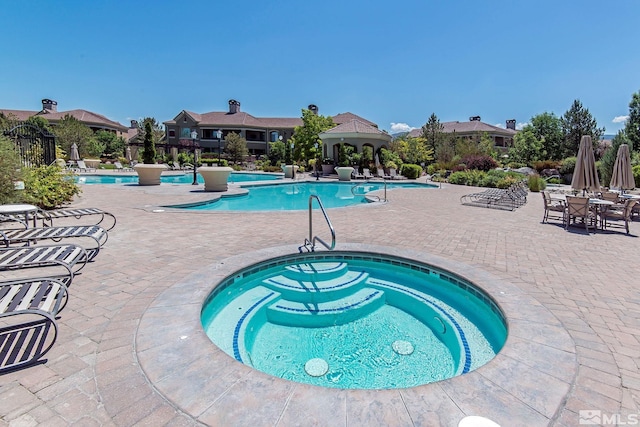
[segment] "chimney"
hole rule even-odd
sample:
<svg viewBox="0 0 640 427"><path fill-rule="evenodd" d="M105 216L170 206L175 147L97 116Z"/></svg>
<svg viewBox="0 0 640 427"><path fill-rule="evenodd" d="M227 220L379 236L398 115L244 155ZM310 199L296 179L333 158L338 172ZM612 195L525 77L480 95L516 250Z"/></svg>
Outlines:
<svg viewBox="0 0 640 427"><path fill-rule="evenodd" d="M481 117L479 116L473 116L469 118L469 121L481 121Z"/></svg>
<svg viewBox="0 0 640 427"><path fill-rule="evenodd" d="M508 119L510 120L506 120L506 127L507 129L516 130L516 120L514 119Z"/></svg>
<svg viewBox="0 0 640 427"><path fill-rule="evenodd" d="M308 107L308 109L316 115L318 114L318 107L316 105L312 104L311 103Z"/></svg>
<svg viewBox="0 0 640 427"><path fill-rule="evenodd" d="M132 129L136 129L138 126L138 121L136 120L131 120L130 123L130 128Z"/></svg>
<svg viewBox="0 0 640 427"><path fill-rule="evenodd" d="M236 100L231 99L228 103L229 103L229 113L232 114L239 113L240 111L240 102Z"/></svg>
<svg viewBox="0 0 640 427"><path fill-rule="evenodd" d="M43 110L49 110L52 112L57 112L57 102L53 100L47 99L42 99L42 102Z"/></svg>

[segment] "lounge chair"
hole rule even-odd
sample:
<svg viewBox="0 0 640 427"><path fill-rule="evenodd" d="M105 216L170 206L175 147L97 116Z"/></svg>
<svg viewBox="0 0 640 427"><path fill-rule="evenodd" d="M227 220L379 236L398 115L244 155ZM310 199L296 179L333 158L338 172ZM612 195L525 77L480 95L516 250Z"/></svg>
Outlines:
<svg viewBox="0 0 640 427"><path fill-rule="evenodd" d="M46 227L40 228L28 228L8 230L0 230L0 244L4 244L7 247L18 244L30 244L37 241L50 240L57 242L64 238L86 238L95 242L95 245L88 247L84 247L87 252L88 262L94 259L108 239L108 233L102 227L95 225L89 226Z"/></svg>
<svg viewBox="0 0 640 427"><path fill-rule="evenodd" d="M79 219L87 216L98 217L97 221L94 225L100 225L105 218L109 217L114 222L108 227L103 227L107 231L112 230L116 224L116 217L110 213L97 208L63 208L65 209L45 210L38 210L38 219L42 220L44 226L53 226L53 220L63 218L74 218Z"/></svg>
<svg viewBox="0 0 640 427"><path fill-rule="evenodd" d="M60 281L50 278L39 278L0 282L0 317L2 325L0 329L0 373L16 369L40 362L40 358L53 346L57 336L57 324L55 318L68 299L68 293L67 286Z"/></svg>
<svg viewBox="0 0 640 427"><path fill-rule="evenodd" d="M548 191L542 191L541 193L543 198L544 208L544 213L542 222L546 223L550 217L556 219L561 219L563 223L565 223L566 205L565 200L552 199Z"/></svg>
<svg viewBox="0 0 640 427"><path fill-rule="evenodd" d="M134 170L128 167L125 167L119 162L115 162L113 163L116 169L116 170L121 171L131 171Z"/></svg>
<svg viewBox="0 0 640 427"><path fill-rule="evenodd" d="M86 250L79 246L71 244L62 244L58 245L46 245L0 248L0 271L8 271L38 267L61 267L65 270L62 274L58 273L51 277L59 278L68 286L72 281L74 274L78 273L85 265L88 260L88 256Z"/></svg>
<svg viewBox="0 0 640 427"><path fill-rule="evenodd" d="M389 168L389 175L391 179L398 180L402 180L407 179L405 176L397 174L397 170L394 168Z"/></svg>
<svg viewBox="0 0 640 427"><path fill-rule="evenodd" d="M87 172L91 170L91 171L95 171L95 168L91 168L87 167L84 160L78 160L77 162L76 160L77 168L78 170L82 172L82 171Z"/></svg>
<svg viewBox="0 0 640 427"><path fill-rule="evenodd" d="M364 174L360 174L357 170L355 167L351 174L352 178L355 179L363 179L365 178Z"/></svg>
<svg viewBox="0 0 640 427"><path fill-rule="evenodd" d="M371 173L369 169L367 168L363 168L363 175L365 179L371 179L375 178Z"/></svg>
<svg viewBox="0 0 640 427"><path fill-rule="evenodd" d="M391 176L384 173L384 170L381 168L377 168L377 176L384 179L391 179Z"/></svg>
<svg viewBox="0 0 640 427"><path fill-rule="evenodd" d="M629 234L629 222L631 219L633 209L638 202L637 200L627 199L623 205L615 205L601 211L600 216L603 228L603 229L607 229L610 220L615 220L624 221L624 226L627 234Z"/></svg>
<svg viewBox="0 0 640 427"><path fill-rule="evenodd" d="M595 229L597 219L594 214L589 205L589 198L585 197L571 196L566 196L567 211L565 217L565 229L567 229L572 220L580 219L584 225L588 234L590 227Z"/></svg>

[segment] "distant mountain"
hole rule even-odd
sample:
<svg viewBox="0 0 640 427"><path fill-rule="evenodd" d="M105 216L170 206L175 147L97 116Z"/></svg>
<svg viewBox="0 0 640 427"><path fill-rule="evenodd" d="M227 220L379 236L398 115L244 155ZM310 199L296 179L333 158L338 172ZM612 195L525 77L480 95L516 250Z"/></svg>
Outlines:
<svg viewBox="0 0 640 427"><path fill-rule="evenodd" d="M393 139L399 138L397 137L402 137L408 134L410 132L399 132L397 133L390 134Z"/></svg>
<svg viewBox="0 0 640 427"><path fill-rule="evenodd" d="M611 140L616 136L613 134L606 134L604 135L603 135L602 139L607 140Z"/></svg>

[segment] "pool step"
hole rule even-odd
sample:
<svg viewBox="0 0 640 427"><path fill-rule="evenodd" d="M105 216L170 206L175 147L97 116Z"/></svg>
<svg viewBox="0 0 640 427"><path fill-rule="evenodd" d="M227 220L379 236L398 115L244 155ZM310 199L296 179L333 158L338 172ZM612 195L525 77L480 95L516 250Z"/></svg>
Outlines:
<svg viewBox="0 0 640 427"><path fill-rule="evenodd" d="M338 270L342 273L337 277L333 277L337 273L332 269L323 270L327 273L319 273L314 271L305 275L299 272L292 272L291 274L294 278L290 277L290 272L263 280L263 285L273 290L282 294L283 299L299 302L308 303L320 303L347 297L362 289L366 280L369 276L367 272L343 270L341 266Z"/></svg>
<svg viewBox="0 0 640 427"><path fill-rule="evenodd" d="M290 279L308 281L321 281L328 280L340 277L348 271L348 267L347 263L341 262L312 262L310 263L303 263L292 265L285 267L285 271L284 275Z"/></svg>
<svg viewBox="0 0 640 427"><path fill-rule="evenodd" d="M324 327L345 324L367 315L383 306L385 302L385 295L382 291L370 288L363 288L346 297L326 302L314 303L306 303L282 299L271 304L267 309L267 319L274 323L289 326Z"/></svg>

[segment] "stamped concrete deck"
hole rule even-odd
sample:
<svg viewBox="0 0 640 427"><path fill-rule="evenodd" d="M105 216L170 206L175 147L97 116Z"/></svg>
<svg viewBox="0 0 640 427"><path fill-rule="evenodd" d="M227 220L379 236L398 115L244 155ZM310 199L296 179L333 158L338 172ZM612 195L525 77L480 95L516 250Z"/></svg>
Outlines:
<svg viewBox="0 0 640 427"><path fill-rule="evenodd" d="M397 189L389 193L389 203L329 210L342 249L384 250L452 268L484 285L496 298L508 316L512 333L503 351L494 361L469 375L422 387L390 391L329 390L287 382L250 370L203 341L195 315L214 278L248 262L284 252L295 252L308 232L307 212L178 212L157 206L209 199L200 186L163 184L157 187L121 186L86 186L74 206L103 208L118 216L118 223L100 256L73 280L70 303L61 314L59 337L45 364L0 376L0 425L117 425L332 426L454 426L466 415L485 415L504 426L579 425L581 410L600 411L601 420L632 420L639 412L640 310L638 291L640 222L633 222L629 236L620 230L587 235L582 228L566 231L558 224L542 224L542 198L532 193L528 204L512 212L459 205L459 197L475 189L453 186L430 190Z"/></svg>

